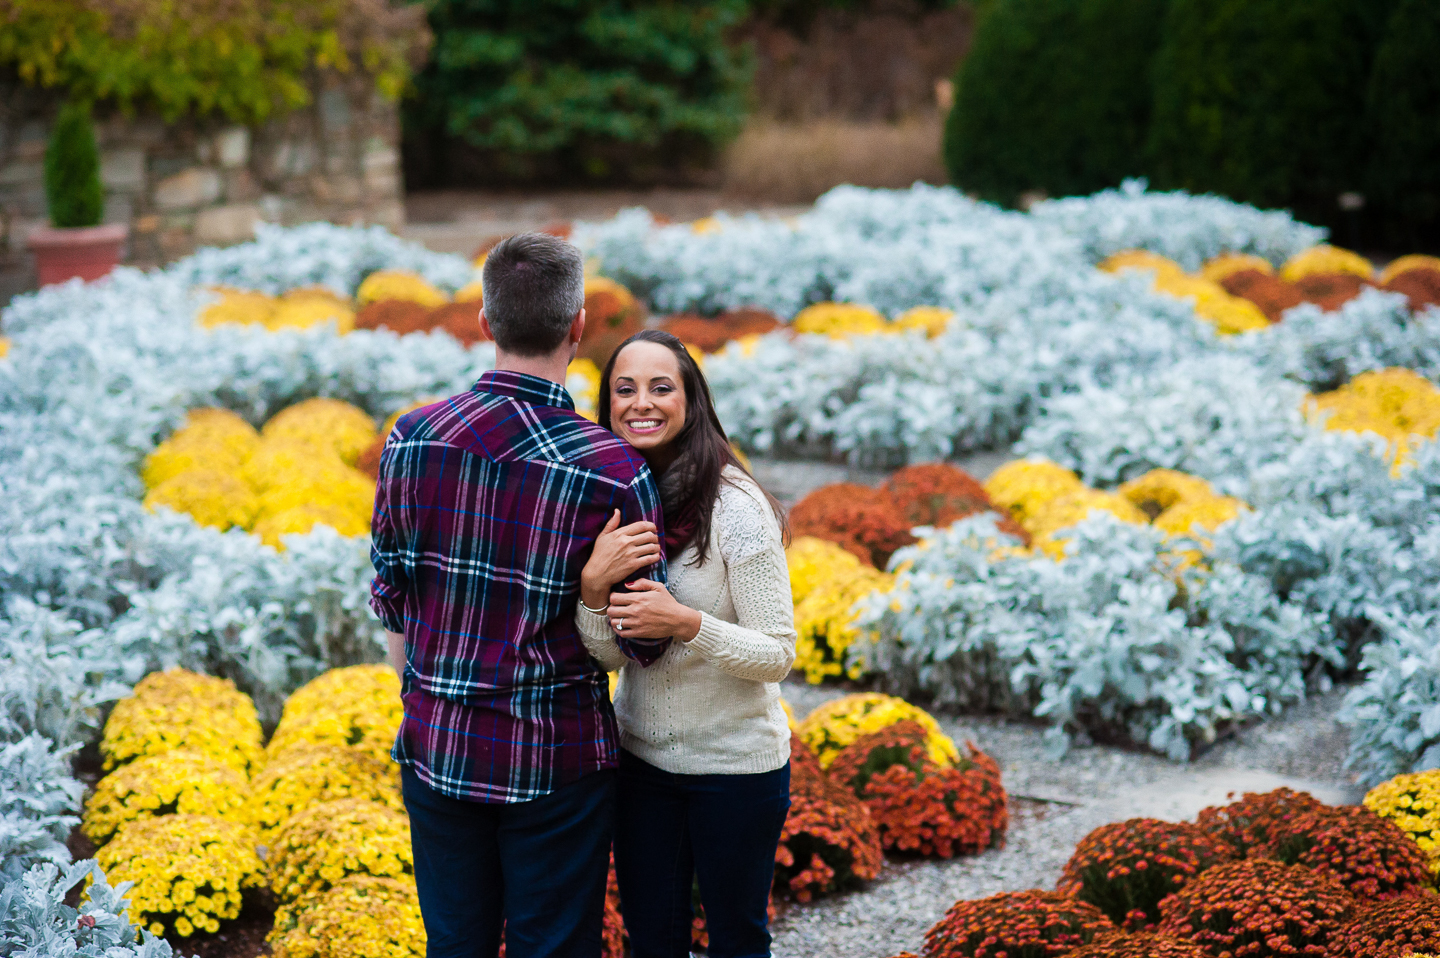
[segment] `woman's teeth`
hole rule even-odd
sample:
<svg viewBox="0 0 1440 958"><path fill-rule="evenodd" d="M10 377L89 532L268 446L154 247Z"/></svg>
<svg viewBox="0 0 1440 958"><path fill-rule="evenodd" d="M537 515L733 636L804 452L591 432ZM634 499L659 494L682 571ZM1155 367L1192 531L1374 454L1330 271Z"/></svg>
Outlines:
<svg viewBox="0 0 1440 958"><path fill-rule="evenodd" d="M628 423L629 427L633 430L643 431L658 428L661 424L661 420L633 420Z"/></svg>

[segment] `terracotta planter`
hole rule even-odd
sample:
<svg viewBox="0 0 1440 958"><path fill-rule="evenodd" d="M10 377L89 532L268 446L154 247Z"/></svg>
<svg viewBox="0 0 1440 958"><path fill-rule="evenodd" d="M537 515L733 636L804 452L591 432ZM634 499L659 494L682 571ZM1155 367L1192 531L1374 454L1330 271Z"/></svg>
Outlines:
<svg viewBox="0 0 1440 958"><path fill-rule="evenodd" d="M88 282L105 276L121 261L128 228L125 224L107 224L89 228L37 228L29 234L28 245L35 257L39 284L43 286L68 280L77 277Z"/></svg>

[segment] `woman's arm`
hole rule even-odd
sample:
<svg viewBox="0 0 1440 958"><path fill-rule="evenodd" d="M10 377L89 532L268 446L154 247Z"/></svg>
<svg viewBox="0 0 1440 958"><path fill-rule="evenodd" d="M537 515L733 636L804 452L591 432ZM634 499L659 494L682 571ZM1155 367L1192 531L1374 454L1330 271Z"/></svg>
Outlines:
<svg viewBox="0 0 1440 958"><path fill-rule="evenodd" d="M722 486L722 509L718 507L714 518L719 558L724 561L728 588L739 623L730 623L702 613L701 627L689 646L707 657L717 668L737 677L763 682L778 682L788 674L794 662L796 635L789 577L779 527L769 512L769 506L742 489Z"/></svg>
<svg viewBox="0 0 1440 958"><path fill-rule="evenodd" d="M576 624L583 643L591 656L597 660L606 672L616 671L631 661L620 648L605 616L592 613L577 604L576 617Z"/></svg>

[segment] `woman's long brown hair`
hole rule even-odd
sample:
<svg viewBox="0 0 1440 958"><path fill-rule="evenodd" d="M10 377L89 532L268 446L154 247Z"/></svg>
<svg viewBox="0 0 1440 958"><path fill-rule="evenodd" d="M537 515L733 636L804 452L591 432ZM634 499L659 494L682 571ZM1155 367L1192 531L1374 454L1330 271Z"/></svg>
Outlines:
<svg viewBox="0 0 1440 958"><path fill-rule="evenodd" d="M666 347L676 356L686 400L686 422L673 441L682 456L688 455L694 465L694 480L690 488L683 490L682 514L693 508L698 521L694 536L683 545L698 542L697 566L707 560L714 506L717 500L724 467L733 465L755 481L753 476L737 457L715 411L713 398L702 370L680 340L672 334L660 330L646 329L634 334L619 345L611 355L601 375L597 412L598 424L613 431L610 411L611 381L617 358L626 347L635 342L650 342ZM782 528L782 533L788 543L788 527L784 507L756 481L756 487L760 488Z"/></svg>

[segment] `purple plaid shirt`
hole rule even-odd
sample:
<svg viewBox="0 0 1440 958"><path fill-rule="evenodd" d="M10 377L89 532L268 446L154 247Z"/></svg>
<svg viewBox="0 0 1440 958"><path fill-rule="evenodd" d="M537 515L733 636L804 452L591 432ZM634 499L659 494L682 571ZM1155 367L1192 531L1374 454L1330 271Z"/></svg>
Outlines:
<svg viewBox="0 0 1440 958"><path fill-rule="evenodd" d="M404 716L392 755L429 786L453 798L500 804L532 800L617 762L617 730L605 675L586 651L574 621L582 568L613 509L620 509L623 523L662 520L658 494L646 464L630 446L577 414L566 390L546 380L507 370L483 374L472 390L403 416L389 436L381 459L372 529L372 607L387 629L405 635ZM647 664L663 653L667 641L629 644L627 654ZM663 561L649 576L664 582Z"/></svg>

